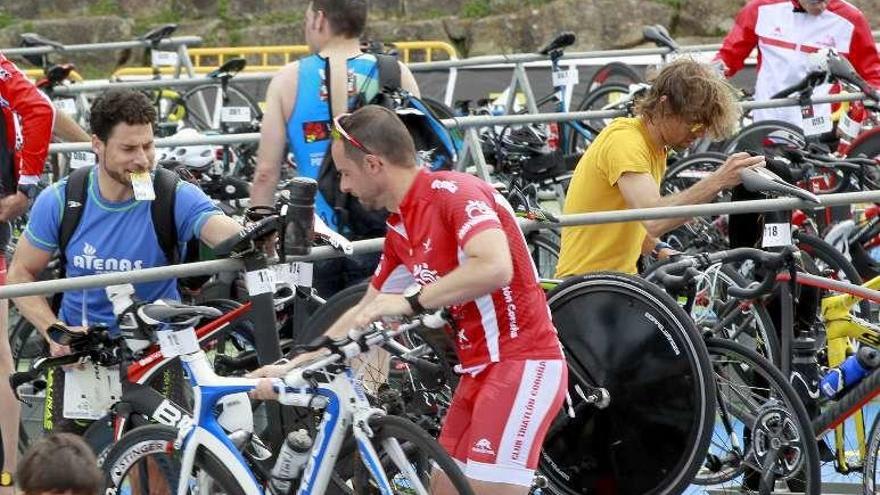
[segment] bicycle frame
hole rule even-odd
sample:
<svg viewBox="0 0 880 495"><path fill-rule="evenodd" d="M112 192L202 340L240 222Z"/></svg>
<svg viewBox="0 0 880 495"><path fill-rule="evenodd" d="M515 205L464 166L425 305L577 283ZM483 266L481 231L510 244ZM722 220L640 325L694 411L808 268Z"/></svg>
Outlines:
<svg viewBox="0 0 880 495"><path fill-rule="evenodd" d="M382 469L379 457L369 440L372 435L369 425L369 417L385 414L382 410L371 407L363 389L346 364L339 372L323 372L327 382L323 386L289 387L280 379L274 380L280 403L325 410L318 430L309 458L303 470L297 494L324 493L330 481L335 460L338 456L347 428L352 427L359 453L382 493L393 493L390 483ZM178 441L182 452L181 473L191 473L194 465L196 453L200 447L209 451L234 475L247 495L261 495L265 492L237 448L233 444L215 417L215 406L222 397L255 390L258 379L219 377L213 371L203 350L197 349L179 355L189 375L195 394L195 422L190 426L181 429ZM187 476L181 476L177 489L177 495L186 495L190 487ZM389 449L392 456L403 455L402 451ZM417 476L409 476L409 482L419 483ZM331 358L326 358L313 365L317 366ZM193 332L191 327L181 332ZM421 485L421 493L428 493Z"/></svg>
<svg viewBox="0 0 880 495"><path fill-rule="evenodd" d="M821 298L821 312L826 331L826 344L829 367L838 367L847 357L847 352L852 350L850 342L854 340L870 346L880 346L880 328L851 314L850 309L861 300L866 299L880 303L880 276L874 278L861 285L855 285L809 274L797 273L796 284L843 292L843 294ZM829 430L834 429L836 447L844 446L845 436L844 422L851 417L855 420L856 438L861 459L866 456L866 436L862 407L875 397L880 394L880 388L864 390L856 387L842 396L824 413L813 421L814 431L818 436ZM843 473L851 471L844 448L837 448L837 470ZM778 281L790 281L790 275L786 273L777 276ZM880 369L875 369L862 382L868 382L869 378L880 373Z"/></svg>

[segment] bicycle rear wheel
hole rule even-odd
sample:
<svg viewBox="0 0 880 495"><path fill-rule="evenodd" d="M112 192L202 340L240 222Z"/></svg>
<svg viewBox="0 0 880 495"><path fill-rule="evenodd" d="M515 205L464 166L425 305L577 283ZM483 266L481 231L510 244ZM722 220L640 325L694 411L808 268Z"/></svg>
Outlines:
<svg viewBox="0 0 880 495"><path fill-rule="evenodd" d="M371 417L370 426L374 434L371 442L379 457L382 469L394 494L426 494L434 492L432 482L438 469L443 472L450 482L454 492L464 495L474 494L472 488L456 463L432 437L412 423L402 418L391 416ZM366 466L360 451L354 458L354 493L361 495L382 493L379 485Z"/></svg>
<svg viewBox="0 0 880 495"><path fill-rule="evenodd" d="M798 395L779 370L752 350L729 340L711 338L706 341L714 369L718 405L717 418L707 459L694 480L697 484L711 486L710 490L740 489L746 493L758 493L762 476L766 474L765 489L775 490L776 482L789 484L791 490L811 494L819 494L821 482L819 454L810 419Z"/></svg>
<svg viewBox="0 0 880 495"><path fill-rule="evenodd" d="M714 417L715 399L709 356L704 343L690 319L674 301L657 287L640 278L621 274L599 273L570 279L548 293L548 300L569 367L569 391L573 418L565 407L551 426L545 440L539 470L548 480L552 491L562 494L612 493L629 494L677 494L690 482L706 455ZM601 386L610 393L610 405L601 411L585 403L582 384Z"/></svg>

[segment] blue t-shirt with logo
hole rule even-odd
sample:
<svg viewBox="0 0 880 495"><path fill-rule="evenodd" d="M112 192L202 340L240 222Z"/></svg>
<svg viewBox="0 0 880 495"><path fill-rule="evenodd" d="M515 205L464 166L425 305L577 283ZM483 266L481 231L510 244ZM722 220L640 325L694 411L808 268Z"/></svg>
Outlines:
<svg viewBox="0 0 880 495"><path fill-rule="evenodd" d="M78 226L68 244L66 252L66 277L74 277L134 270L168 265L168 261L160 246L152 221L151 202L132 199L120 202L109 201L100 196L95 167L89 175L87 190L88 198ZM54 252L58 247L66 184L66 179L54 184L40 193L29 214L29 221L24 234L31 244L45 251ZM181 248L191 239L198 236L209 216L221 213L205 193L192 184L180 181L176 191L174 216ZM116 325L111 304L103 288L64 292L59 318L69 325L104 323L116 330ZM136 296L142 301L152 301L162 298L180 300L175 279L135 284Z"/></svg>

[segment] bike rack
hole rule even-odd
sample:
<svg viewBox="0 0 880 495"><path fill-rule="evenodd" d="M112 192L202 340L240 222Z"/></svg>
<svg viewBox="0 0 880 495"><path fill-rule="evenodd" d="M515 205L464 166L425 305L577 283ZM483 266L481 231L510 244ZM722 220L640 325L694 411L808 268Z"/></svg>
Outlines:
<svg viewBox="0 0 880 495"><path fill-rule="evenodd" d="M62 49L50 46L6 48L0 48L0 52L7 56L58 53L69 53L103 51L112 51L135 48L152 47L152 43L147 40L129 40L131 41L66 45ZM196 73L186 47L202 45L202 38L197 36L183 36L164 39L158 43L157 48L173 49L177 52L178 62L175 68L175 76L180 77L183 68L189 77L194 77Z"/></svg>
<svg viewBox="0 0 880 495"><path fill-rule="evenodd" d="M552 223L522 220L521 225L525 231L568 226L626 222L671 218L749 213L798 209L810 209L858 203L880 202L880 191L861 192L820 195L821 204L817 204L793 198L770 199L735 202L609 211L572 215L560 215L558 223ZM4 299L51 294L56 292L98 288L125 283L138 283L240 270L244 268L244 262L236 259L223 259L113 273L10 285L0 287L0 299ZM314 248L309 256L287 256L284 262L310 261L347 256L328 245ZM385 239L379 238L353 242L354 255L381 251Z"/></svg>

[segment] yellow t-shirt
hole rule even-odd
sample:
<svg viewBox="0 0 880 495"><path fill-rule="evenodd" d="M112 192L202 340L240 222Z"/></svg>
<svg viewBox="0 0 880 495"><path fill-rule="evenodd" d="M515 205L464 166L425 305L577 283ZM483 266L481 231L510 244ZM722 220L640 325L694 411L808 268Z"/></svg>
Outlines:
<svg viewBox="0 0 880 495"><path fill-rule="evenodd" d="M563 211L564 215L590 212L627 209L628 205L616 184L622 173L649 173L659 185L666 170L666 151L654 145L641 118L620 118L615 120L600 133L579 161L569 186ZM557 278L599 271L615 271L635 274L646 231L640 222L619 223L591 225L562 228L561 250L557 267Z"/></svg>

